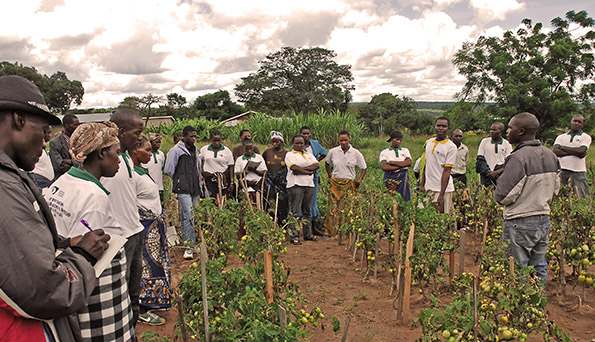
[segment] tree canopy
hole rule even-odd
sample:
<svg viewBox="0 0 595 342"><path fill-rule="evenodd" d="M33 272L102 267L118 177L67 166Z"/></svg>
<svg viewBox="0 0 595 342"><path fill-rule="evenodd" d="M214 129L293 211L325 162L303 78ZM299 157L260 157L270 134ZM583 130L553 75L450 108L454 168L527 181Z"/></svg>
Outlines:
<svg viewBox="0 0 595 342"><path fill-rule="evenodd" d="M417 111L417 103L412 99L408 97L401 98L397 95L389 93L382 93L372 97L371 101L359 110L359 119L364 122L369 131L376 133L388 133L395 129L407 129L415 133L426 133L427 129L431 130L433 120L431 116Z"/></svg>
<svg viewBox="0 0 595 342"><path fill-rule="evenodd" d="M461 93L457 96L459 100L467 100L480 104L490 100L496 103L492 106L488 106L494 116L505 120L522 111L531 112L539 118L542 130L568 124L567 119L578 110L578 103L589 105L595 94L595 87L592 80L594 69L593 49L595 41L594 20L588 16L586 11L577 12L569 11L564 19L558 17L552 20L553 29L547 32L541 23L534 24L528 19L523 20L524 26L515 32L506 31L501 38L481 36L476 43L465 43L453 59L453 63L467 80Z"/></svg>
<svg viewBox="0 0 595 342"><path fill-rule="evenodd" d="M242 113L246 110L240 105L231 100L229 92L225 90L218 90L217 92L206 94L197 98L192 105L193 112L195 112L197 116L201 117L203 116L208 119L224 120Z"/></svg>
<svg viewBox="0 0 595 342"><path fill-rule="evenodd" d="M242 82L235 87L235 94L249 109L258 111L279 112L291 111L296 112L314 112L319 109L345 111L352 98L350 92L355 87L351 84L353 77L349 65L340 65L333 60L337 56L334 51L321 48L306 48L298 49L291 47L283 47L281 50L268 55L260 64L258 71L242 78Z"/></svg>
<svg viewBox="0 0 595 342"><path fill-rule="evenodd" d="M50 76L39 73L35 68L24 66L21 64L4 61L0 63L0 76L13 75L19 75L33 82L40 90L44 96L47 105L53 112L64 113L70 108L72 104L81 105L84 93L84 89L80 81L74 80L69 80L67 76L64 72L58 71Z"/></svg>

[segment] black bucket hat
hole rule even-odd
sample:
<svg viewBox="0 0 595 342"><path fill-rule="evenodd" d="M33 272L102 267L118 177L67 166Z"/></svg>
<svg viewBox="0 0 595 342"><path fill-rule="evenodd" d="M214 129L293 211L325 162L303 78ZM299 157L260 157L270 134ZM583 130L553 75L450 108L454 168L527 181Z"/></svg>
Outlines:
<svg viewBox="0 0 595 342"><path fill-rule="evenodd" d="M53 125L57 125L61 124L61 120L56 115L52 114L45 102L43 95L37 86L30 81L20 76L10 75L10 76L0 76L0 109L4 109L20 111L40 116L48 120L49 124Z"/></svg>

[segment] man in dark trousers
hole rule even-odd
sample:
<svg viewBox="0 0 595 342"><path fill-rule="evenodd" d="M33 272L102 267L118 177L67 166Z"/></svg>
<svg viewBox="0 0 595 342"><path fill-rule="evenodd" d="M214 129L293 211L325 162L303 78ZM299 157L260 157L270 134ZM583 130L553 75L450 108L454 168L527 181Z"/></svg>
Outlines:
<svg viewBox="0 0 595 342"><path fill-rule="evenodd" d="M54 220L48 206L37 187L23 171L31 171L39 159L44 143L44 129L50 125L60 124L60 120L50 112L39 89L31 82L19 76L2 76L0 80L0 204L0 275L0 341L75 341L78 327L72 326L67 316L82 309L97 283L93 266L98 258L102 256L110 237L100 229L69 239L58 237ZM58 249L64 250L57 254Z"/></svg>
<svg viewBox="0 0 595 342"><path fill-rule="evenodd" d="M50 156L54 170L54 179L58 178L69 170L76 163L72 158L70 151L70 137L79 124L79 119L74 115L68 114L63 117L62 121L64 128L62 133L50 141Z"/></svg>
<svg viewBox="0 0 595 342"><path fill-rule="evenodd" d="M511 119L508 125L508 133L509 141L516 146L511 154L507 157L503 171L497 183L494 195L497 202L504 205L503 218L504 216L502 239L509 242L510 253L519 264L526 266L533 266L539 278L545 283L547 279L547 262L545 258L545 254L548 248L548 237L550 226L550 209L549 204L554 194L558 191L560 183L558 160L554 153L542 145L535 137L539 127L539 121L533 114L524 112L516 115Z"/></svg>

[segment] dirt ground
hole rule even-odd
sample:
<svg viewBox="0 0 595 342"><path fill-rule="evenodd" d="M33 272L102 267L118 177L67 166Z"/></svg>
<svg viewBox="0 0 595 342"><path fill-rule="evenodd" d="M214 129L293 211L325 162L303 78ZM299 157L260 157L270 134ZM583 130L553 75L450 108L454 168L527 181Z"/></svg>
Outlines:
<svg viewBox="0 0 595 342"><path fill-rule="evenodd" d="M313 328L310 341L341 341L347 319L351 318L346 341L413 341L421 335L421 327L412 321L405 324L396 324L397 312L393 307L393 296L389 296L392 277L387 271L379 271L377 280L371 273L368 280L364 281L362 275L355 270L360 267L359 258L354 264L345 245L339 246L336 238L312 242L308 241L299 246L290 245L284 259L286 265L290 270L290 280L298 285L303 295L310 303L308 308L319 304L327 318L318 328ZM587 300L579 309L579 289L574 290L567 284L567 296L555 295L560 292L560 286L551 283L548 289L549 303L547 309L551 317L570 337L574 341L588 341L595 338L595 300L592 289L587 289ZM153 327L138 323L137 328L137 337L144 332L155 332L162 336L173 337L177 310L174 308L158 313L168 320L165 326ZM181 249L171 252L172 276L175 285L180 280L182 270L187 269L191 262L183 260ZM417 287L412 287L411 315L414 320L421 310L429 306L429 301L419 294ZM341 321L341 331L335 335L330 319L334 316ZM383 240L380 248L385 252L381 256L381 261L387 258L388 242ZM471 256L466 256L465 269L469 270L473 268ZM437 298L446 302L452 299L452 295L440 294Z"/></svg>

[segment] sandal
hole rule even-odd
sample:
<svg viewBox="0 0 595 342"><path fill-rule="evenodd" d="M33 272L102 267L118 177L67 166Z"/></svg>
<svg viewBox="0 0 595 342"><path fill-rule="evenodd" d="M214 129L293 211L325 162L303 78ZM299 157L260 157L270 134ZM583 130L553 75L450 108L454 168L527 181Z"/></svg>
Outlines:
<svg viewBox="0 0 595 342"><path fill-rule="evenodd" d="M154 326L164 325L166 323L165 319L150 311L145 312L147 313L141 314L140 313L138 320L143 323Z"/></svg>
<svg viewBox="0 0 595 342"><path fill-rule="evenodd" d="M297 239L295 240L290 241L293 243L291 244L297 245L301 245L302 243L298 240Z"/></svg>

